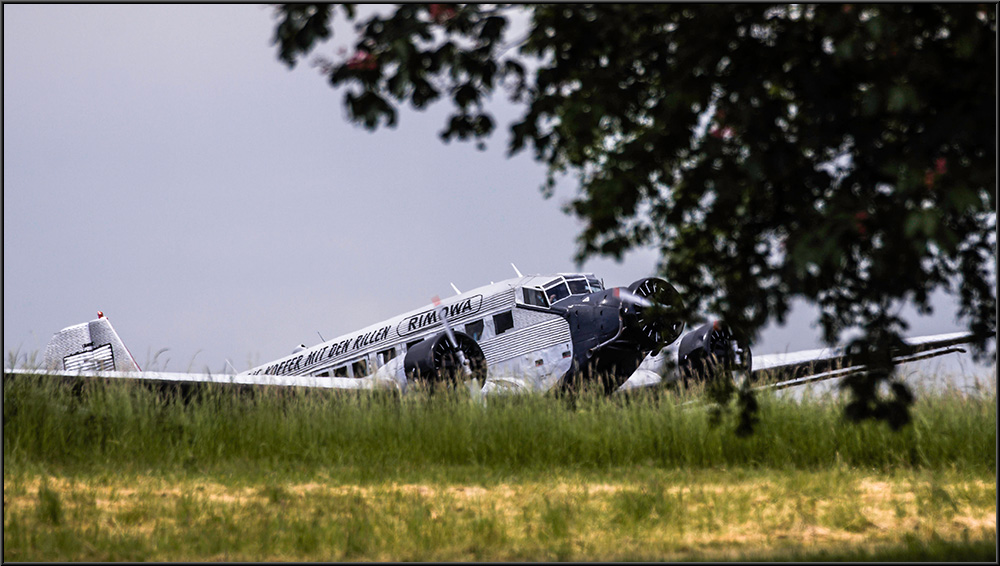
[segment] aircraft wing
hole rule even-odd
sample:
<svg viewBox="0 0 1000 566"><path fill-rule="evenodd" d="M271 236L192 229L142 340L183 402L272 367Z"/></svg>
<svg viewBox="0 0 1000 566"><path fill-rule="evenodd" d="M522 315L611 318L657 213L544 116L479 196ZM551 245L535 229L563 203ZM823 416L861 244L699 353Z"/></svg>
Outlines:
<svg viewBox="0 0 1000 566"><path fill-rule="evenodd" d="M61 377L65 378L84 377L136 380L160 383L213 383L243 385L266 385L339 389L372 389L375 385L374 375L362 378L267 375L189 373L176 372L139 371L66 371L22 368L12 369L4 368L4 375L31 375Z"/></svg>
<svg viewBox="0 0 1000 566"><path fill-rule="evenodd" d="M753 356L752 373L753 381L778 378L778 382L762 387L779 389L832 378L842 377L866 370L863 364L851 359L843 346L786 353ZM958 346L974 341L971 332L957 332L902 339L905 345L893 353L893 362L898 363L905 363L965 350Z"/></svg>
<svg viewBox="0 0 1000 566"><path fill-rule="evenodd" d="M835 347L774 354L752 356L752 381L766 383L754 389L776 388L781 389L812 382L842 377L865 370L865 366L859 362L851 360L844 347ZM620 387L618 391L636 390L679 381L680 377L675 362L678 356L676 346L672 345L662 350L656 356L648 355L633 374ZM905 363L965 350L958 346L974 341L970 332L953 333L923 336L903 339L905 346L894 353L893 360L897 363Z"/></svg>

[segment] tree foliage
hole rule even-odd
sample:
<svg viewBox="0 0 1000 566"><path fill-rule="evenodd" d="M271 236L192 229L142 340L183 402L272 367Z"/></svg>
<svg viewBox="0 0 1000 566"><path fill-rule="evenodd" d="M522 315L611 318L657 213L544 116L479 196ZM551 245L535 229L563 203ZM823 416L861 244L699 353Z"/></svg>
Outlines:
<svg viewBox="0 0 1000 566"><path fill-rule="evenodd" d="M890 419L912 400L904 386L886 403L874 393L892 365L886 354L907 325L897 315L903 301L929 313L928 295L939 287L959 296L960 313L982 345L996 332L996 14L994 5L540 5L408 4L359 21L353 51L336 60L316 58L332 86L344 88L348 117L370 129L395 125L399 106L421 109L444 98L451 101L451 112L440 137L482 142L496 129L488 104L501 91L524 112L510 127L509 153L529 151L549 168L543 191L550 196L559 175L576 175L580 188L567 208L586 223L578 239L578 261L598 254L619 258L632 247L656 246L662 255L658 270L684 294L690 315L710 309L753 336L768 320L784 321L791 298L802 297L818 305L825 340L833 343L844 328L863 327L868 335L854 347L869 353L880 372L850 382L858 396L851 415ZM292 66L330 36L334 6L286 5L278 8L276 38L282 60ZM354 21L355 9L346 5L343 16Z"/></svg>

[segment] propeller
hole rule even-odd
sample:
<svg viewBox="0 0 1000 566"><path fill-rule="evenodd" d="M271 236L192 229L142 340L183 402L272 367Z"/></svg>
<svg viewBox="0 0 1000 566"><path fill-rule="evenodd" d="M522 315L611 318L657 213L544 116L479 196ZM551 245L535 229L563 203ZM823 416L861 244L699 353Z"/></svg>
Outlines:
<svg viewBox="0 0 1000 566"><path fill-rule="evenodd" d="M437 316L442 320L447 338L458 358L460 363L461 371L464 377L471 376L471 368L468 361L459 345L451 326L447 318L447 309L441 303L439 296L434 296L432 300Z"/></svg>
<svg viewBox="0 0 1000 566"><path fill-rule="evenodd" d="M676 313L682 305L679 293L665 280L653 276L635 282L627 288L616 288L616 292L622 301L628 305L625 310L633 336L641 337L642 341L654 348L660 348L677 340L684 328L684 323L676 315L665 317L661 315ZM657 307L667 312L655 314Z"/></svg>

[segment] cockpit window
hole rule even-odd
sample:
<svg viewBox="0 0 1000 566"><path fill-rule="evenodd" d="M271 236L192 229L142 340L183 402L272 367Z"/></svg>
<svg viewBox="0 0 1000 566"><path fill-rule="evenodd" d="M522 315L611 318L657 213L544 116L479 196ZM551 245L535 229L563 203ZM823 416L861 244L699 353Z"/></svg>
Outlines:
<svg viewBox="0 0 1000 566"><path fill-rule="evenodd" d="M592 291L589 288L588 283L586 279L571 279L567 281L570 291L574 295L581 295L588 294Z"/></svg>
<svg viewBox="0 0 1000 566"><path fill-rule="evenodd" d="M525 287L523 289L523 298L525 304L543 307L548 307L549 305L546 299L546 295L542 290Z"/></svg>
<svg viewBox="0 0 1000 566"><path fill-rule="evenodd" d="M587 279L590 286L593 292L604 291L603 286L600 281L596 277L588 276Z"/></svg>
<svg viewBox="0 0 1000 566"><path fill-rule="evenodd" d="M545 288L545 292L551 304L553 304L570 296L570 292L568 287L564 281L560 280L555 283L555 284Z"/></svg>

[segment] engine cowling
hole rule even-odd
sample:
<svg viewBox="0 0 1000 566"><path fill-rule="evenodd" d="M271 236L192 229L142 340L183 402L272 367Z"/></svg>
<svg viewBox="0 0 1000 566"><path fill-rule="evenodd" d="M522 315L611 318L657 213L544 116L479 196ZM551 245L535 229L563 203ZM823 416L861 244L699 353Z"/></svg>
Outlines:
<svg viewBox="0 0 1000 566"><path fill-rule="evenodd" d="M729 325L717 320L706 324L682 337L678 350L678 367L686 385L691 381L701 381L736 372L749 378L752 367L752 356L749 343L741 333L734 331Z"/></svg>
<svg viewBox="0 0 1000 566"><path fill-rule="evenodd" d="M464 357L468 364L468 374L464 379L473 378L485 380L487 369L485 357L478 343L470 335L457 331L454 334L458 347L453 346L445 331L428 338L408 349L404 359L404 370L408 379L424 380L432 383L453 382L459 374L463 373L461 358Z"/></svg>
<svg viewBox="0 0 1000 566"><path fill-rule="evenodd" d="M623 297L621 309L623 325L622 339L636 345L640 351L652 351L670 344L677 340L684 328L684 323L678 314L683 305L680 295L672 285L661 278L651 277L636 281L627 287L628 292L652 302L652 306L642 305Z"/></svg>

